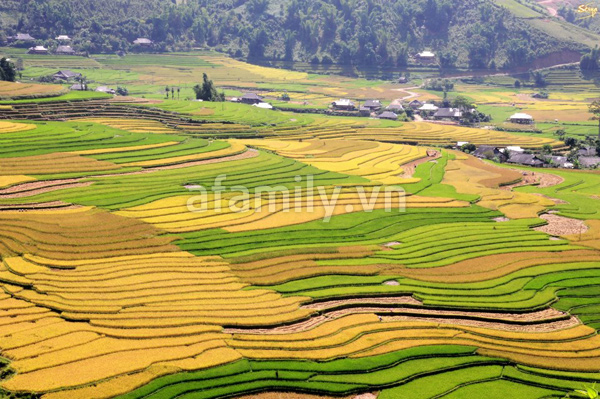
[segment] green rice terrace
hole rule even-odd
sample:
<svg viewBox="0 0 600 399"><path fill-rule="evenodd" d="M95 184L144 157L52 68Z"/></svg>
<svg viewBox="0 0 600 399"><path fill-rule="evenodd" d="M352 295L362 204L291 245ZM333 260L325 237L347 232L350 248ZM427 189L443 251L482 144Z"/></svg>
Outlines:
<svg viewBox="0 0 600 399"><path fill-rule="evenodd" d="M13 47L0 49L0 53L22 61L21 83L0 82L0 397L57 399L328 398L361 399L582 398L600 379L600 173L582 163L560 168L509 162L498 149L520 147L523 156L563 156L569 160L595 150L598 124L587 106L599 93L595 81L573 65L544 69L546 99L534 86L534 73L449 77L455 86L446 93L427 87L440 74L436 68L413 68L412 81L406 83L303 72L255 65L211 51L78 57L32 55ZM436 119L409 104L454 101L459 97L490 118L473 125ZM405 108L392 120L330 107L341 98L363 103L372 98ZM226 101L197 101L193 86L201 83L205 72ZM72 88L77 81L44 83L42 78L66 69L86 77L88 91ZM231 100L256 92L273 108ZM539 13L516 2L504 2L518 11L530 10L521 17L537 20ZM533 123L520 125L510 119L514 113L528 113ZM126 96L91 90L103 87L127 89ZM461 144L487 149L491 157Z"/></svg>

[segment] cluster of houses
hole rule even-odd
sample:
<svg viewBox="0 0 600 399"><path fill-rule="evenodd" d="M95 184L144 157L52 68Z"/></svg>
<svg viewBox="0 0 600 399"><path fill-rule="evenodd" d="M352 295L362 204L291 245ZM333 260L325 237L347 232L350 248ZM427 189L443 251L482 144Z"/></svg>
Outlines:
<svg viewBox="0 0 600 399"><path fill-rule="evenodd" d="M272 105L264 101L263 97L256 94L257 93L252 93L244 93L241 97L237 98L233 98L229 101L233 102L246 104L254 106L258 108L265 109L273 109Z"/></svg>
<svg viewBox="0 0 600 399"><path fill-rule="evenodd" d="M31 43L33 46L28 49L28 54L46 55L50 54L50 50L42 45L35 45L36 39L28 33L18 33L15 35L7 38L9 44L17 42L24 43ZM68 44L72 39L67 35L58 35L55 39L58 43L58 45L52 53L56 55L78 55L76 51ZM150 47L153 45L153 41L147 38L138 38L132 43L141 47Z"/></svg>
<svg viewBox="0 0 600 399"><path fill-rule="evenodd" d="M81 81L82 79L82 74L68 70L61 70L56 73L52 75L54 80L66 83L71 82L80 82L78 83L74 83L71 87L70 85L70 90L75 91L84 91L88 90L87 84ZM101 92L114 95L117 94L116 90L107 86L99 86L93 91Z"/></svg>
<svg viewBox="0 0 600 399"><path fill-rule="evenodd" d="M498 162L535 167L554 167L571 169L575 167L575 164L569 160L566 156L546 154L537 154L527 153L523 148L516 146L509 146L502 148L486 145L481 145L472 152L472 155L479 158L493 160ZM581 168L597 168L600 164L600 159L595 148L585 148L579 150L577 154L577 160ZM456 144L459 148L468 143L460 142Z"/></svg>
<svg viewBox="0 0 600 399"><path fill-rule="evenodd" d="M380 119L397 120L398 118L398 114L404 112L404 107L398 103L393 103L384 108L380 100L366 100L364 103L358 106L359 115L370 117L368 116L374 116ZM331 105L334 110L339 111L356 111L357 107L355 103L348 99L341 99L331 103Z"/></svg>
<svg viewBox="0 0 600 399"><path fill-rule="evenodd" d="M427 119L451 121L459 121L463 117L463 113L460 109L456 108L444 107L441 108L431 103L424 103L418 100L414 100L409 103L409 105L412 109L417 112L423 117Z"/></svg>
<svg viewBox="0 0 600 399"><path fill-rule="evenodd" d="M50 50L42 45L35 45L36 39L27 33L18 33L14 36L7 37L9 43L19 42L24 43L31 43L33 46L28 49L28 54L36 54L45 55L50 54ZM54 54L61 55L77 55L76 51L68 44L72 39L67 35L58 35L55 39L58 43L57 48L53 52Z"/></svg>

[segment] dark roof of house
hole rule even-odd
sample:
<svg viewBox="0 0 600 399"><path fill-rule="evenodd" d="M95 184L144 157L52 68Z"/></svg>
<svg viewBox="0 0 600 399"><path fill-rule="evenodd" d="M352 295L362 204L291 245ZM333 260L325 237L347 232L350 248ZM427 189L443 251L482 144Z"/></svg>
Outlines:
<svg viewBox="0 0 600 399"><path fill-rule="evenodd" d="M595 148L591 147L587 147L579 150L578 153L581 156L596 156L597 154L597 152Z"/></svg>
<svg viewBox="0 0 600 399"><path fill-rule="evenodd" d="M414 103L414 105L418 104L422 105L423 103L421 101L414 99L416 100L411 101L409 104L413 105Z"/></svg>
<svg viewBox="0 0 600 399"><path fill-rule="evenodd" d="M498 148L493 146L484 145L480 145L482 146L477 147L475 151L471 154L477 157L483 157L488 152L492 152L496 154L500 152Z"/></svg>
<svg viewBox="0 0 600 399"><path fill-rule="evenodd" d="M580 156L579 158L579 162L581 166L588 168L593 167L595 167L600 164L600 157L598 156Z"/></svg>
<svg viewBox="0 0 600 399"><path fill-rule="evenodd" d="M62 76L66 78L72 78L77 77L82 75L80 73L76 73L69 70L60 70L62 71L58 71L54 76Z"/></svg>
<svg viewBox="0 0 600 399"><path fill-rule="evenodd" d="M85 90L85 85L77 83L77 84L72 85L70 88L72 90L81 90L79 91Z"/></svg>
<svg viewBox="0 0 600 399"><path fill-rule="evenodd" d="M366 111L370 112L371 110L370 108L363 105L361 105L359 109L359 111Z"/></svg>
<svg viewBox="0 0 600 399"><path fill-rule="evenodd" d="M400 104L391 104L387 106L386 109L391 110L404 110L404 107Z"/></svg>
<svg viewBox="0 0 600 399"><path fill-rule="evenodd" d="M246 93L240 98L244 99L255 100L262 100L262 97L261 97L254 93Z"/></svg>
<svg viewBox="0 0 600 399"><path fill-rule="evenodd" d="M463 113L459 110L454 108L441 108L435 112L434 117L461 117Z"/></svg>
<svg viewBox="0 0 600 399"><path fill-rule="evenodd" d="M565 165L565 164L570 163L567 157L563 156L542 155L538 155L538 158L549 164L556 165L562 167L566 166Z"/></svg>
<svg viewBox="0 0 600 399"><path fill-rule="evenodd" d="M382 105L380 101L378 100L366 100L364 104L364 107L370 108L374 108L381 107Z"/></svg>
<svg viewBox="0 0 600 399"><path fill-rule="evenodd" d="M390 111L386 111L382 113L379 116L380 119L397 119L398 117L399 116L395 113Z"/></svg>
<svg viewBox="0 0 600 399"><path fill-rule="evenodd" d="M536 156L532 154L513 154L515 155L511 155L507 162L512 163L531 166L539 166L544 164L545 163Z"/></svg>
<svg viewBox="0 0 600 399"><path fill-rule="evenodd" d="M18 35L14 36L14 40L28 41L32 41L36 39L27 33L23 34L24 33L18 33L16 34Z"/></svg>
<svg viewBox="0 0 600 399"><path fill-rule="evenodd" d="M56 50L56 53L75 53L75 51L70 47L72 46L64 45L60 45L62 46L58 46Z"/></svg>

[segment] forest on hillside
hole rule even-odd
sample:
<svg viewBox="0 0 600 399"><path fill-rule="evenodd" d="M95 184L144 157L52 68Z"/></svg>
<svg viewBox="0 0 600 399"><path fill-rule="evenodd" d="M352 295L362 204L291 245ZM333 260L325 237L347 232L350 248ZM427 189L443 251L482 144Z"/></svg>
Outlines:
<svg viewBox="0 0 600 399"><path fill-rule="evenodd" d="M100 6L96 0L4 0L0 6L0 40L18 32L26 32L52 46L51 39L60 34L70 34L74 39L74 46L80 51L92 53L110 53L135 50L131 42L138 37L148 37L155 42L153 50L162 51L186 50L199 47L213 48L241 58L331 63L405 66L410 55L426 49L436 51L438 64L444 68L461 67L499 69L522 65L547 53L565 48L580 49L579 45L563 41L536 30L490 0L392 0L224 0L217 2L210 0L103 0Z"/></svg>

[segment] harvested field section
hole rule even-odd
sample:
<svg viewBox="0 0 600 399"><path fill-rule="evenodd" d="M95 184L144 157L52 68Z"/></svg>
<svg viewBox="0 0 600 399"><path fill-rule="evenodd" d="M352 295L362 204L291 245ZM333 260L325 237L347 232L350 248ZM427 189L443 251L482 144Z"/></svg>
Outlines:
<svg viewBox="0 0 600 399"><path fill-rule="evenodd" d="M244 140L246 144L275 151L280 155L296 159L315 167L352 175L358 175L373 181L380 182L384 184L395 184L410 183L411 180L403 177L402 165L428 156L425 148L403 145L354 140L316 140L297 142L292 141L258 140Z"/></svg>

